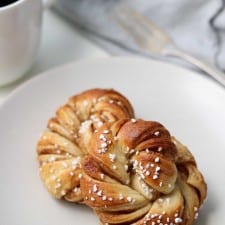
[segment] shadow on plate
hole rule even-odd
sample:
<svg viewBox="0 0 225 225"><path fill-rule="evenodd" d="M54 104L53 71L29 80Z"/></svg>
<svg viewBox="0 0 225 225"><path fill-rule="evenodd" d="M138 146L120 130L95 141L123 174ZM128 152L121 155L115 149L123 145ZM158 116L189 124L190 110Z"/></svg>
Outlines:
<svg viewBox="0 0 225 225"><path fill-rule="evenodd" d="M194 222L194 225L207 225L209 220L209 217L214 214L214 211L216 211L218 206L216 203L215 199L213 195L213 193L208 191L208 195L206 200L203 206L200 210L198 219Z"/></svg>

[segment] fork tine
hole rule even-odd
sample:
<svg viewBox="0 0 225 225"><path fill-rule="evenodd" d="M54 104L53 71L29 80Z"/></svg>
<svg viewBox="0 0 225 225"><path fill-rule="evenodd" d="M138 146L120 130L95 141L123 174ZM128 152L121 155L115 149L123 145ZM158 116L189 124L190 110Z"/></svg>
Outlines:
<svg viewBox="0 0 225 225"><path fill-rule="evenodd" d="M144 16L138 12L131 8L127 8L123 10L129 18L131 18L133 17L136 22L137 23L142 26L145 27L146 30L151 31L150 33L158 37L162 37L169 38L169 37L160 27L155 25L152 21Z"/></svg>
<svg viewBox="0 0 225 225"><path fill-rule="evenodd" d="M159 53L163 47L165 47L168 43L172 42L167 34L159 28L152 22L147 18L137 12L131 8L125 8L121 8L120 7L119 12L117 8L116 17L117 18L115 18L119 24L131 37L140 47L146 48L153 53Z"/></svg>
<svg viewBox="0 0 225 225"><path fill-rule="evenodd" d="M126 9L120 9L116 11L116 16L115 18L116 20L119 24L125 31L126 32L131 35L131 36L137 43L138 44L142 43L146 41L145 37L146 35L150 35L148 30L147 30L142 26L140 26L139 21L138 22L134 16L125 8Z"/></svg>

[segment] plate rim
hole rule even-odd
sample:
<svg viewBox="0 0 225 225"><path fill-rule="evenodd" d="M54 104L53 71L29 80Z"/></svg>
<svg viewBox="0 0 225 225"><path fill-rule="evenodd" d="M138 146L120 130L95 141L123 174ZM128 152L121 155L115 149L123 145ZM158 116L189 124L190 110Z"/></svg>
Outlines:
<svg viewBox="0 0 225 225"><path fill-rule="evenodd" d="M152 59L137 56L131 57L133 56L109 56L111 57L98 58L84 59L76 60L54 67L42 72L35 75L22 83L9 93L0 105L0 112L2 109L7 103L8 102L17 94L28 86L48 76L50 75L48 74L53 74L59 70L63 70L69 67L78 65L93 64L104 62L117 61L132 61L143 62L147 62L160 65L172 68L173 69L178 70L185 73L189 73L189 76L197 76L205 82L213 83L218 86L218 88L225 90L221 85L209 77L207 77L207 74L200 73L200 72L189 69L178 64Z"/></svg>
<svg viewBox="0 0 225 225"><path fill-rule="evenodd" d="M186 79L191 79L195 77L197 81L201 81L207 84L212 84L212 88L218 90L215 88L219 87L216 83L212 82L208 79L203 74L199 74L194 71L191 71L187 69L168 63L145 59L137 57L111 57L109 58L103 58L105 59L99 58L91 59L87 60L75 61L62 65L56 67L46 71L36 76L31 78L15 89L7 98L0 107L0 115L5 106L6 111L7 110L9 105L6 104L10 103L16 99L13 98L17 96L17 94L21 94L20 92L26 91L26 88L30 88L34 85L41 85L39 84L46 80L47 81L52 80L54 76L54 73L56 73L56 79L63 79L58 74L60 70L66 70L68 71L67 67L73 68L74 67L79 64L83 67L87 64L92 65L96 63L96 62L100 64L101 64L107 61L108 62L113 61L120 61L120 65L124 65L123 64L122 60L128 62L140 61L153 63L156 67L164 65L166 65L166 68L171 68L172 71L179 71L184 72L183 76L184 75L189 75L190 77ZM74 80L75 79L79 78L79 76L74 76ZM222 94L225 94L224 90L222 87L221 91L223 90ZM173 76L179 76L179 73ZM183 78L184 76L180 77ZM21 95L18 96L21 97ZM52 77L50 76L53 75Z"/></svg>

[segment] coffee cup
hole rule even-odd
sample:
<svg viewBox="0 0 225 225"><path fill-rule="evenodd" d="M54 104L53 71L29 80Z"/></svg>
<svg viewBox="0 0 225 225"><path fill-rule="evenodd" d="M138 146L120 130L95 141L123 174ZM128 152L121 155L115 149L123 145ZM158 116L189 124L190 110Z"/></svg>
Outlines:
<svg viewBox="0 0 225 225"><path fill-rule="evenodd" d="M42 18L43 7L42 0L0 0L0 67L0 86L8 84L20 78L27 73L33 63L36 56L39 48L41 32Z"/></svg>

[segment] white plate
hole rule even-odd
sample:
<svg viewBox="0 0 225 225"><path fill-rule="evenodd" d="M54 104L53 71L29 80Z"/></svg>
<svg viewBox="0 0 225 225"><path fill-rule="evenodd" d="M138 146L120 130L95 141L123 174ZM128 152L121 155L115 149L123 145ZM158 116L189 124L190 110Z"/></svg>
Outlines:
<svg viewBox="0 0 225 225"><path fill-rule="evenodd" d="M147 120L156 120L162 123L179 139L191 149L208 184L208 198L197 223L199 225L213 225L225 222L225 194L224 190L225 184L225 90L205 76L163 63L140 59L134 59L116 58L77 63L73 63L47 72L26 83L16 90L0 108L0 136L1 140L0 169L0 225L66 225L81 224L97 225L98 221L92 212L84 206L63 202L51 198L43 186L38 175L38 168L35 149L37 140L45 127L48 119L52 116L57 108L61 105L72 95L93 87L114 88L129 98L135 109L137 117L141 117Z"/></svg>

